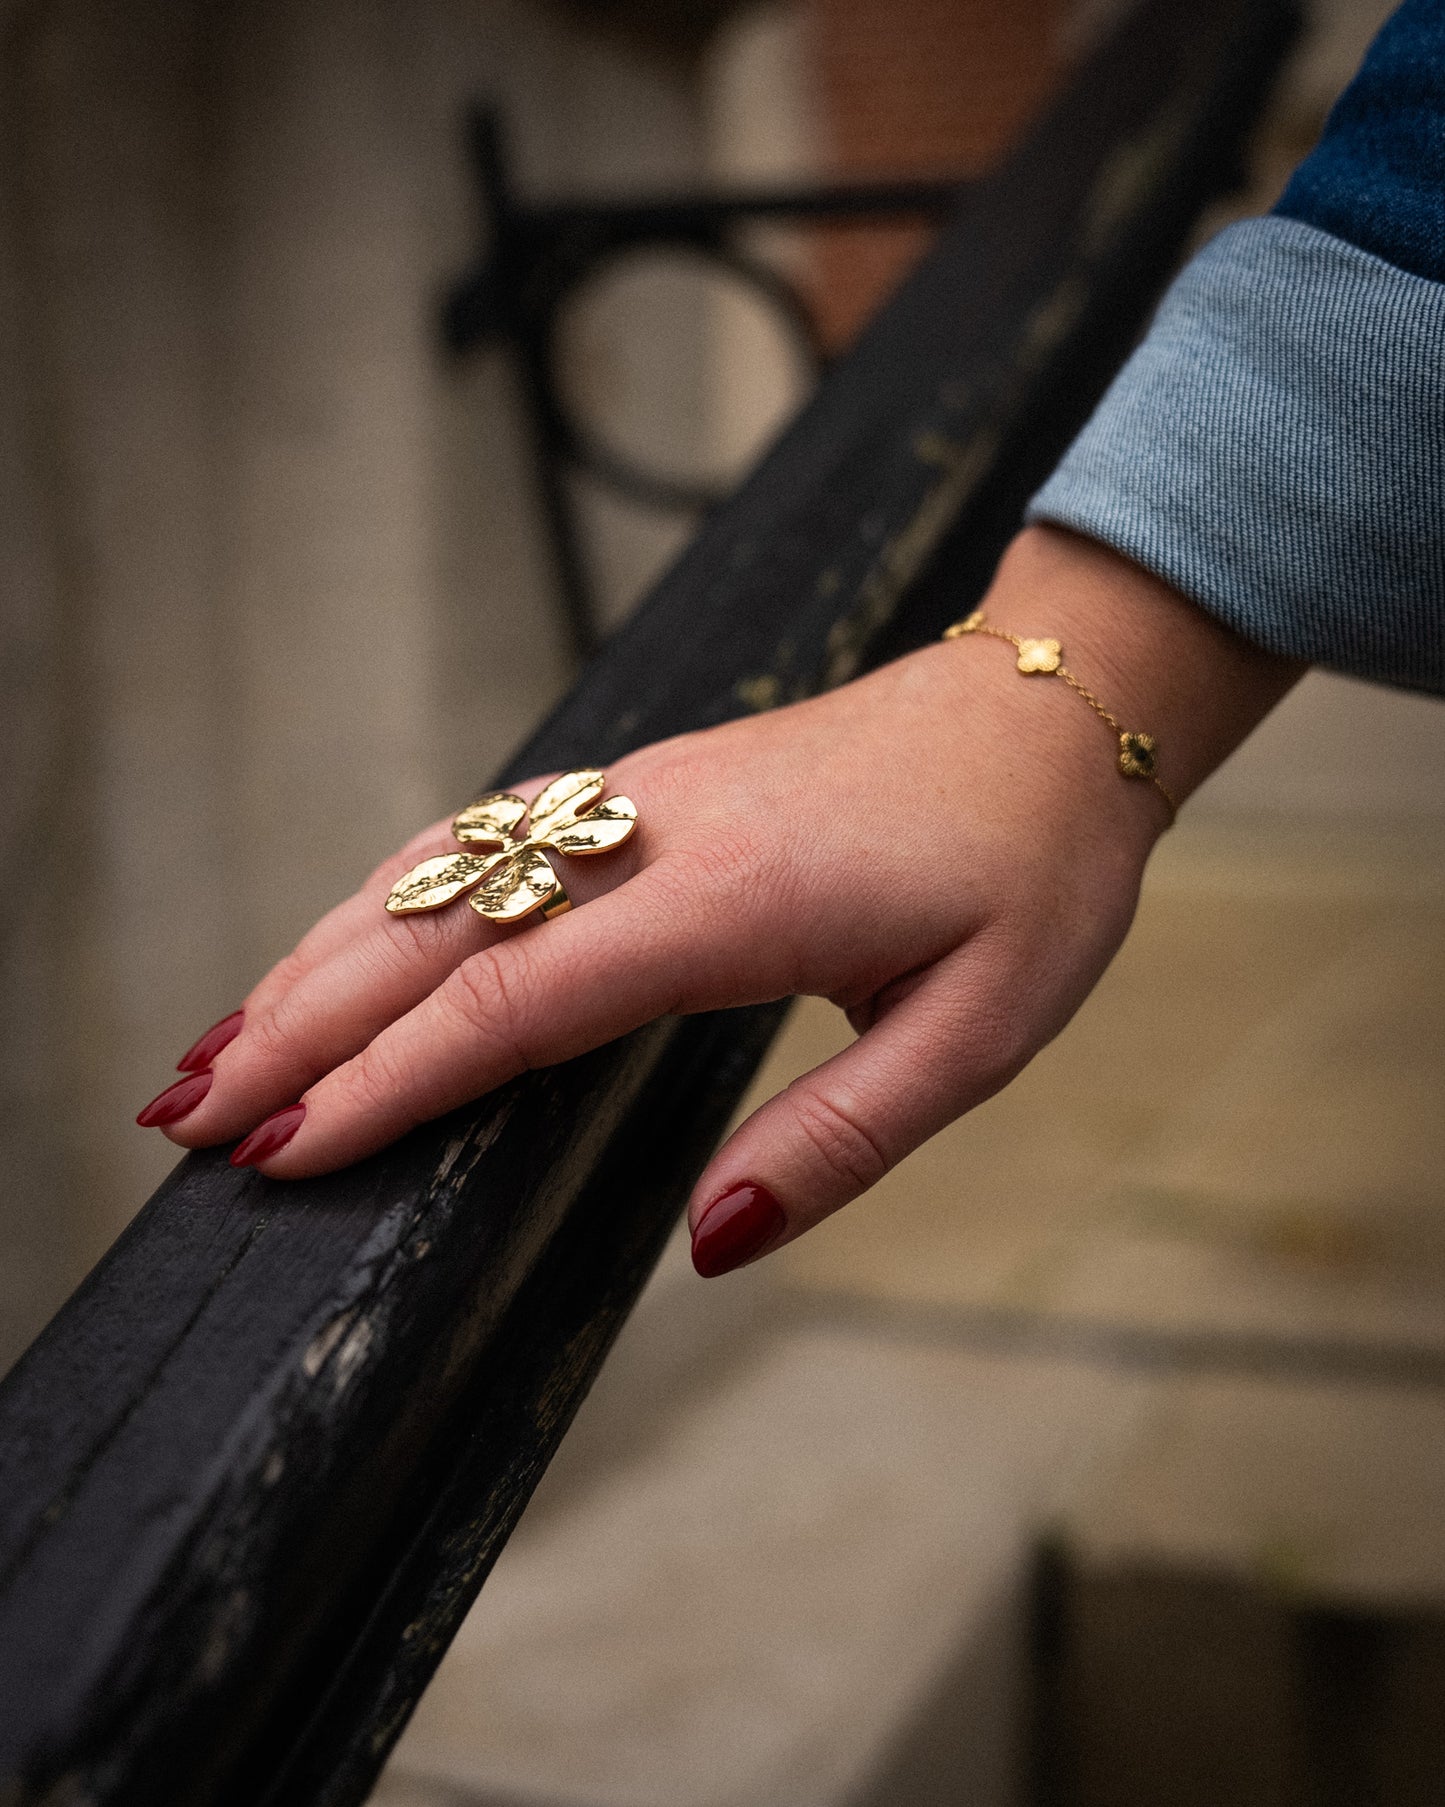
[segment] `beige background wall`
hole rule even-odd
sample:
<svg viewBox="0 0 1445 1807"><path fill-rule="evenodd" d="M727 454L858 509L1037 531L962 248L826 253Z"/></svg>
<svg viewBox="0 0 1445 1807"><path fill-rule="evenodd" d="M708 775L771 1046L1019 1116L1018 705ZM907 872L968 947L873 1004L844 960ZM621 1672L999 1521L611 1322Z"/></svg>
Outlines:
<svg viewBox="0 0 1445 1807"><path fill-rule="evenodd" d="M475 92L499 96L512 124L519 181L537 193L676 183L699 169L705 147L695 73L675 60L581 26L561 9L501 0L433 0L403 9L356 0L100 3L50 0L11 13L0 50L5 141L0 170L0 786L1 1175L0 1364L30 1336L172 1163L167 1145L130 1122L185 1046L379 856L476 787L567 680L568 664L533 514L509 374L497 356L455 371L437 355L433 325L438 288L474 250L472 196L460 152L461 104ZM610 608L631 598L678 531L596 508L590 527ZM697 335L676 347L679 416L697 420Z"/></svg>

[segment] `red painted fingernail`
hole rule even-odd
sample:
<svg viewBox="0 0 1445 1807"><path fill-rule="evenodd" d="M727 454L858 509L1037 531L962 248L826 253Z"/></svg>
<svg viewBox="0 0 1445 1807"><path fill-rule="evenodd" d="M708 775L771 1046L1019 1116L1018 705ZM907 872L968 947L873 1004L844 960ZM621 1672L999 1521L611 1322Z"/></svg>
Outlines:
<svg viewBox="0 0 1445 1807"><path fill-rule="evenodd" d="M726 1193L708 1207L692 1235L692 1260L696 1271L703 1277L717 1277L739 1266L765 1248L785 1228L786 1218L775 1197L764 1187L746 1182Z"/></svg>
<svg viewBox="0 0 1445 1807"><path fill-rule="evenodd" d="M138 1114L135 1122L142 1127L162 1127L178 1122L196 1108L210 1090L214 1075L209 1070L190 1074L167 1087Z"/></svg>
<svg viewBox="0 0 1445 1807"><path fill-rule="evenodd" d="M182 1072L195 1072L210 1066L216 1057L241 1031L244 1020L244 1011L238 1009L222 1019L205 1032L177 1062L177 1069Z"/></svg>
<svg viewBox="0 0 1445 1807"><path fill-rule="evenodd" d="M277 1111L263 1120L242 1140L230 1157L231 1164L236 1167L252 1166L276 1153L287 1145L299 1128L306 1114L306 1104L296 1103Z"/></svg>

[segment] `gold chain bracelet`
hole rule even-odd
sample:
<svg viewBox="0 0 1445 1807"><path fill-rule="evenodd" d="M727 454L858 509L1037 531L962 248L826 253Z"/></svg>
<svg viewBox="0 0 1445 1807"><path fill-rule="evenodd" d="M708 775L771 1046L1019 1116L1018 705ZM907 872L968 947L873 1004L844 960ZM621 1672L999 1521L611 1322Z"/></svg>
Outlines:
<svg viewBox="0 0 1445 1807"><path fill-rule="evenodd" d="M946 641L977 634L1005 642L1016 648L1018 672L1028 675L1051 675L1060 678L1111 728L1118 740L1118 769L1124 777L1149 780L1169 807L1171 824L1177 813L1178 805L1157 774L1157 749L1155 740L1149 734L1125 730L1117 719L1083 683L1063 664L1063 648L1057 639L1020 637L989 625L981 609L947 628L942 637Z"/></svg>

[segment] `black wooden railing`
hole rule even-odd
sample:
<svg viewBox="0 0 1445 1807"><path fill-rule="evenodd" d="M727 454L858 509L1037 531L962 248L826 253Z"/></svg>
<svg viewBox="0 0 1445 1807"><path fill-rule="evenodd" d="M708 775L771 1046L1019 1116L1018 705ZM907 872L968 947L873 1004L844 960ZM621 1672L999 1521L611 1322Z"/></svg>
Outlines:
<svg viewBox="0 0 1445 1807"><path fill-rule="evenodd" d="M662 1022L567 1066L533 1074L341 1175L284 1186L231 1170L220 1151L186 1158L0 1387L0 1803L5 1807L318 1807L360 1802L572 1417L782 1013L770 1007ZM1089 58L1025 144L969 194L933 254L502 777L614 759L648 740L819 690L933 635L979 592L1021 508L1124 354L1206 201L1234 178L1242 138L1293 27L1289 0L1153 0Z"/></svg>

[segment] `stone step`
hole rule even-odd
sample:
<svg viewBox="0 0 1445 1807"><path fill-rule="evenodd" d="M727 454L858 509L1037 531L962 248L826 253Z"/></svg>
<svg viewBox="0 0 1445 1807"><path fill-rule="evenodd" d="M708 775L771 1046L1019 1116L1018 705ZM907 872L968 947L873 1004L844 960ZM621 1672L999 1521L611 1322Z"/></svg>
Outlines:
<svg viewBox="0 0 1445 1807"><path fill-rule="evenodd" d="M1437 1391L1231 1377L1174 1383L1131 1449L1099 1471L1060 1517L1040 1573L1041 1644L1039 1718L1046 1764L1040 1807L1438 1807L1445 1794L1445 1402Z"/></svg>
<svg viewBox="0 0 1445 1807"><path fill-rule="evenodd" d="M1045 1360L990 1359L820 1324L794 1328L778 1320L755 1333L680 1410L653 1416L651 1436L617 1466L600 1465L558 1511L524 1519L404 1737L374 1800L384 1807L838 1807L1018 1807L1026 1652L1024 1609L1030 1551L1069 1477L1136 1426L1157 1384Z"/></svg>

